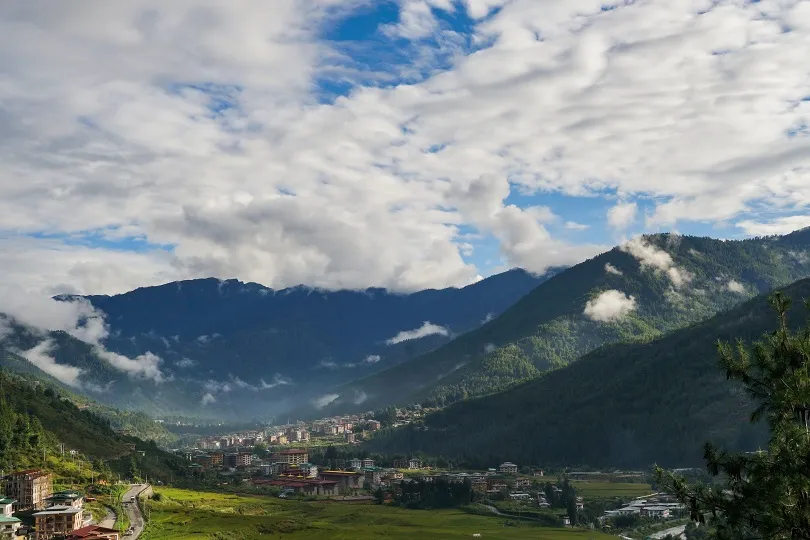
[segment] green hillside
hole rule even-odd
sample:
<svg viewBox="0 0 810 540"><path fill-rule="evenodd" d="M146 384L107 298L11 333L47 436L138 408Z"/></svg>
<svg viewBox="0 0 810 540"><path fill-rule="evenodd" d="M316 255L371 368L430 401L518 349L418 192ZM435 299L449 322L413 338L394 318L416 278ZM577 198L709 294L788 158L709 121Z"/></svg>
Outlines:
<svg viewBox="0 0 810 540"><path fill-rule="evenodd" d="M183 462L161 450L152 442L146 442L133 436L121 436L112 429L110 421L92 412L88 405L75 401L71 394L40 380L31 380L19 375L0 370L0 471L30 467L45 467L65 476L76 471L76 457L70 457L70 449L78 452L80 461L93 464L96 473L104 472L128 475L133 468L154 477L185 474ZM141 452L132 452L131 445Z"/></svg>
<svg viewBox="0 0 810 540"><path fill-rule="evenodd" d="M740 388L727 381L717 364L716 340L753 342L776 327L776 316L763 295L706 321L671 333L648 343L624 344L602 347L569 366L503 392L456 404L428 417L424 426L409 427L384 434L371 442L373 450L441 454L479 465L490 465L509 459L520 464L643 467L656 462L665 466L702 466L702 444L709 440L734 449L755 450L765 435L747 422L754 406ZM810 278L785 287L785 294L794 299L791 323L795 328L807 323L807 313L801 305L803 299L810 299Z"/></svg>
<svg viewBox="0 0 810 540"><path fill-rule="evenodd" d="M669 235L644 236L632 249L618 247L564 271L539 286L496 319L434 351L392 368L344 386L337 391L342 396L332 405L333 409L369 408L413 402L443 405L469 397L496 391L566 365L602 345L630 341L648 341L668 332L705 319L756 295L810 276L810 228L785 236L733 241ZM584 312L589 303L595 303L605 291L614 291L628 302L634 302L634 309L613 320L595 320Z"/></svg>

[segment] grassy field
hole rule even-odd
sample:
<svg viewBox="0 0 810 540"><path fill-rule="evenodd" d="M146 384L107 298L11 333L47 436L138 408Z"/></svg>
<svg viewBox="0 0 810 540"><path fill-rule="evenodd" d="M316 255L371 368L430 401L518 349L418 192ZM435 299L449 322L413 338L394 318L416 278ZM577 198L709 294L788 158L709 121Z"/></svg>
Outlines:
<svg viewBox="0 0 810 540"><path fill-rule="evenodd" d="M555 540L606 540L613 537L590 531L531 527L526 523L521 528L504 526L504 518L473 515L457 510L428 511L408 510L387 506L346 504L334 502L310 502L288 501L267 497L252 497L200 492L165 488L156 491L161 494L161 501L150 502L151 516L142 540L198 540L202 539L231 540L243 540L281 538L293 540L315 539L360 540L382 538L389 540L422 538L439 539L453 539L470 538L477 533L481 538Z"/></svg>
<svg viewBox="0 0 810 540"><path fill-rule="evenodd" d="M573 483L579 495L583 496L586 500L591 499L611 499L619 497L626 498L634 498L639 497L653 493L654 491L650 485L645 483L600 482L582 481L574 481Z"/></svg>

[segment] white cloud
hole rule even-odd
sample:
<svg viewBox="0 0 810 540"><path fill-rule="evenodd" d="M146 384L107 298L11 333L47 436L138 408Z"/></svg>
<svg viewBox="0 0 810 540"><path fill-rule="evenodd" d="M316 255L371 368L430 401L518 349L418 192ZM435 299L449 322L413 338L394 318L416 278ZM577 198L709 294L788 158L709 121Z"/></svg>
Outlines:
<svg viewBox="0 0 810 540"><path fill-rule="evenodd" d="M51 354L53 343L49 340L44 340L33 348L20 353L24 358L46 373L66 384L73 387L79 388L83 385L80 380L83 371L77 367L65 365L57 363Z"/></svg>
<svg viewBox="0 0 810 540"><path fill-rule="evenodd" d="M611 264L606 262L605 267L605 271L608 273L620 276L623 275L623 272Z"/></svg>
<svg viewBox="0 0 810 540"><path fill-rule="evenodd" d="M175 362L174 365L179 368L189 368L194 367L197 363L193 360L189 358L185 357Z"/></svg>
<svg viewBox="0 0 810 540"><path fill-rule="evenodd" d="M744 294L746 291L745 285L735 280L730 280L726 285L726 287L729 291L740 294Z"/></svg>
<svg viewBox="0 0 810 540"><path fill-rule="evenodd" d="M355 392L353 402L355 405L359 405L363 403L368 399L368 395L364 391L360 390L359 391L355 390Z"/></svg>
<svg viewBox="0 0 810 540"><path fill-rule="evenodd" d="M688 282L693 278L689 272L676 266L670 254L664 250L648 242L642 237L637 237L627 242L621 246L622 250L627 252L637 259L643 267L646 266L665 273L675 288L678 288Z"/></svg>
<svg viewBox="0 0 810 540"><path fill-rule="evenodd" d="M493 313L487 313L487 314L483 320L482 319L481 324L485 324L493 320L494 320L495 316Z"/></svg>
<svg viewBox="0 0 810 540"><path fill-rule="evenodd" d="M267 383L264 379L260 379L260 388L265 390L275 388L279 386L293 385L293 380L278 373L276 373L270 383Z"/></svg>
<svg viewBox="0 0 810 540"><path fill-rule="evenodd" d="M607 193L655 202L646 226L670 226L684 220L736 222L763 205L777 215L807 215L810 202L807 156L810 140L801 130L810 114L805 52L810 46L806 0L721 3L656 0L623 3L607 12L597 0L465 0L464 7L475 20L472 55L448 46L431 10L452 10L455 2L403 0L395 32L412 40L413 63L388 69L420 72L405 84L353 66L336 44L318 40L336 14L369 2L358 0L137 1L60 3L32 0L0 3L0 49L12 52L1 57L0 114L0 231L15 231L0 241L0 280L40 291L113 292L182 277L235 277L279 287L300 282L329 288L377 285L399 290L466 284L479 271L463 257L462 228L495 238L507 263L541 273L548 266L574 263L603 249L599 245L572 246L554 235L563 224L550 208L522 208L510 203L517 192L602 197ZM356 83L358 74L371 83L330 104L318 100L316 81L326 76ZM173 248L129 253L82 244L88 235L112 242L129 237ZM779 220L739 222L748 235L787 229Z"/></svg>
<svg viewBox="0 0 810 540"><path fill-rule="evenodd" d="M207 393L205 394L204 394L201 400L201 405L204 406L214 403L217 401L216 397L211 393Z"/></svg>
<svg viewBox="0 0 810 540"><path fill-rule="evenodd" d="M779 218L771 221L765 222L751 220L747 220L736 223L737 227L742 229L748 235L757 236L780 235L789 233L806 227L810 227L810 216L804 215L798 215Z"/></svg>
<svg viewBox="0 0 810 540"><path fill-rule="evenodd" d="M564 225L566 229L573 230L586 230L590 228L590 226L588 225L572 221L567 221Z"/></svg>
<svg viewBox="0 0 810 540"><path fill-rule="evenodd" d="M378 363L381 359L381 355L369 355L364 359L364 363L369 364L374 364Z"/></svg>
<svg viewBox="0 0 810 540"><path fill-rule="evenodd" d="M607 215L608 224L613 228L619 230L625 230L635 221L638 208L636 202L619 202L608 210Z"/></svg>
<svg viewBox="0 0 810 540"><path fill-rule="evenodd" d="M312 401L313 404L316 408L321 409L327 406L339 398L340 396L339 394L329 393L331 394L326 394L317 398Z"/></svg>
<svg viewBox="0 0 810 540"><path fill-rule="evenodd" d="M0 287L0 313L4 313L24 325L42 331L63 331L92 346L94 353L100 358L131 377L149 379L157 383L164 382L164 376L160 369L161 358L149 352L132 359L106 349L102 342L109 334L109 328L102 313L94 308L88 301L81 299L66 301L58 301L40 294L25 292L20 288Z"/></svg>
<svg viewBox="0 0 810 540"><path fill-rule="evenodd" d="M385 341L389 345L398 344L405 341L424 338L425 336L436 335L449 336L449 330L442 326L425 321L422 326L416 329L399 332L397 335Z"/></svg>
<svg viewBox="0 0 810 540"><path fill-rule="evenodd" d="M334 370L338 368L338 364L333 361L329 360L322 360L316 365L315 369L326 368L324 369Z"/></svg>
<svg viewBox="0 0 810 540"><path fill-rule="evenodd" d="M609 290L601 293L595 298L587 302L584 311L585 316L595 321L608 322L618 320L623 318L636 309L636 301L634 297L617 290Z"/></svg>
<svg viewBox="0 0 810 540"><path fill-rule="evenodd" d="M484 348L485 353L489 354L490 353L496 350L497 348L494 344L490 343L487 343Z"/></svg>

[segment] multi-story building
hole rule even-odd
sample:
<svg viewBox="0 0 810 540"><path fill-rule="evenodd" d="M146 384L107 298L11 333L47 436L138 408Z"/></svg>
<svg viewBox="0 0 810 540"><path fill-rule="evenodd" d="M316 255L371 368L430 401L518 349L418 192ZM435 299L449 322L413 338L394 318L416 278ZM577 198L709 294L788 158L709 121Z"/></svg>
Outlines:
<svg viewBox="0 0 810 540"><path fill-rule="evenodd" d="M321 471L319 475L321 479L329 481L337 482L338 488L342 491L356 491L362 489L364 485L365 476L362 472L346 471Z"/></svg>
<svg viewBox="0 0 810 540"><path fill-rule="evenodd" d="M363 464L362 460L355 458L352 459L348 461L349 469L358 470L362 468Z"/></svg>
<svg viewBox="0 0 810 540"><path fill-rule="evenodd" d="M347 443L353 443L356 441L355 434L351 432L346 432L344 435L344 441Z"/></svg>
<svg viewBox="0 0 810 540"><path fill-rule="evenodd" d="M11 517L13 513L13 506L16 501L13 499L0 495L0 517Z"/></svg>
<svg viewBox="0 0 810 540"><path fill-rule="evenodd" d="M12 516L0 516L0 540L16 540L21 523L20 519Z"/></svg>
<svg viewBox="0 0 810 540"><path fill-rule="evenodd" d="M83 510L80 508L65 506L55 506L33 514L35 522L36 540L49 540L58 535L66 535L82 527Z"/></svg>
<svg viewBox="0 0 810 540"><path fill-rule="evenodd" d="M84 497L78 491L70 490L63 490L65 491L54 492L50 497L46 498L46 502L47 506L60 506L83 507L84 503Z"/></svg>
<svg viewBox="0 0 810 540"><path fill-rule="evenodd" d="M499 467L499 472L506 474L517 474L518 470L518 466L516 464L509 462L504 462Z"/></svg>
<svg viewBox="0 0 810 540"><path fill-rule="evenodd" d="M300 465L309 461L308 451L303 449L289 449L291 450L286 450L275 453L272 457L273 461L284 462L289 464Z"/></svg>
<svg viewBox="0 0 810 540"><path fill-rule="evenodd" d="M362 467L364 468L368 468L376 466L374 460L366 458L362 460Z"/></svg>
<svg viewBox="0 0 810 540"><path fill-rule="evenodd" d="M249 467L252 462L252 452L239 452L236 457L236 467Z"/></svg>
<svg viewBox="0 0 810 540"><path fill-rule="evenodd" d="M214 467L221 467L224 462L224 453L220 452L214 452L210 454L211 460L211 465Z"/></svg>
<svg viewBox="0 0 810 540"><path fill-rule="evenodd" d="M120 535L117 530L103 527L96 525L91 525L75 530L64 539L67 540L120 540Z"/></svg>
<svg viewBox="0 0 810 540"><path fill-rule="evenodd" d="M46 499L51 496L53 491L52 484L53 479L52 474L46 472L39 469L31 469L12 473L4 478L4 485L6 494L16 500L14 510L42 509L46 503Z"/></svg>

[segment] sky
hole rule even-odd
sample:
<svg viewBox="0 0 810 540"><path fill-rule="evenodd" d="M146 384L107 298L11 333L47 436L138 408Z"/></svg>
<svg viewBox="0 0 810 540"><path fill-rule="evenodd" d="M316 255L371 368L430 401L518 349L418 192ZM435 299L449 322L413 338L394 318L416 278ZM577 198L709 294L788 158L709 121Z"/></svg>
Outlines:
<svg viewBox="0 0 810 540"><path fill-rule="evenodd" d="M302 284L332 289L382 287L400 291L462 285L517 265L534 272L581 261L641 233L668 231L725 238L784 233L810 225L810 0L374 0L118 0L6 0L0 8L0 282L36 294L77 293L112 294L175 280L203 277L236 278L278 288Z"/></svg>

